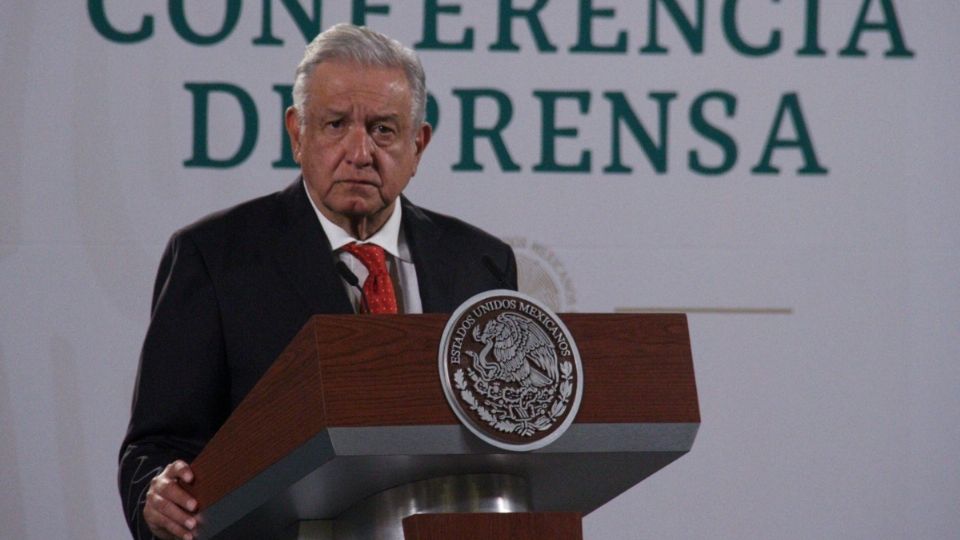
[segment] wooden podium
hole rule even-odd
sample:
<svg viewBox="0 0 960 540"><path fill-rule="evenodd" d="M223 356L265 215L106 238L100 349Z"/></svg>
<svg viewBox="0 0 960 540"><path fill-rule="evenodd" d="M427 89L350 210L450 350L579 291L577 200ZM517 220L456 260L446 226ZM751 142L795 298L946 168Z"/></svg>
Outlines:
<svg viewBox="0 0 960 540"><path fill-rule="evenodd" d="M192 464L196 479L190 489L200 504L198 539L405 538L409 540L513 538L582 539L579 519L687 452L694 442L700 419L686 316L681 314L561 314L579 349L583 366L583 397L576 420L559 440L534 452L514 453L490 446L461 426L446 401L438 372L438 346L448 315L319 315L312 317ZM392 521L396 532L372 534L368 521ZM425 495L430 502L414 504L402 497ZM479 506L459 499L476 494ZM383 511L383 501L393 504L393 510ZM498 495L498 488L515 495Z"/></svg>

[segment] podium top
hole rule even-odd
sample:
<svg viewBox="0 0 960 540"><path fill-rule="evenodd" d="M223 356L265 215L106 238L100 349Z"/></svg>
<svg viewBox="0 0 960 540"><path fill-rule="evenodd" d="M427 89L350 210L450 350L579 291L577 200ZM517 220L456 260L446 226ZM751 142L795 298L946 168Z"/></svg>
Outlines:
<svg viewBox="0 0 960 540"><path fill-rule="evenodd" d="M560 314L580 349L584 375L582 404L574 424L558 441L532 453L511 453L486 444L462 427L446 402L439 380L437 353L447 315L319 315L312 317L192 464L196 476L191 491L200 503L205 538L282 493L284 502L269 512L293 519L333 517L358 500L392 486L435 476L491 472L525 476L532 487L535 509L589 512L691 449L700 420L686 316L681 314Z"/></svg>

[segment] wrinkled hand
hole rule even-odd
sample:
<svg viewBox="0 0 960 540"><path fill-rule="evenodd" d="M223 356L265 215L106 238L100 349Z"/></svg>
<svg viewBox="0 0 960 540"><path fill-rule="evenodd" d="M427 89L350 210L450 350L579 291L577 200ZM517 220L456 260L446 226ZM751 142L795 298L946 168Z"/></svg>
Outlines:
<svg viewBox="0 0 960 540"><path fill-rule="evenodd" d="M161 473L152 479L147 493L143 512L144 518L151 531L157 538L165 540L177 539L184 540L193 540L197 522L195 512L197 508L197 501L183 488L182 484L189 484L193 481L194 475L188 464L180 459L167 465Z"/></svg>

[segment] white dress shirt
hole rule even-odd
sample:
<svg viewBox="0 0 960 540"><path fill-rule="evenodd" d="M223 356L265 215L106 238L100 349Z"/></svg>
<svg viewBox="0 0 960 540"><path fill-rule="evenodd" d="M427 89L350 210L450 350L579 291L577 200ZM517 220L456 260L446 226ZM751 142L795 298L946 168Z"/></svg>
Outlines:
<svg viewBox="0 0 960 540"><path fill-rule="evenodd" d="M324 216L319 210L307 191L307 195L335 254L357 277L362 288L368 275L368 271L364 265L350 253L338 251L341 247L352 242L361 243L371 243L382 247L386 254L387 265L397 296L399 313L423 313L415 266L411 256L409 247L402 229L402 208L398 199L391 215L383 226L369 238L362 242ZM361 295L359 290L341 277L341 280L355 310L359 312L361 304Z"/></svg>

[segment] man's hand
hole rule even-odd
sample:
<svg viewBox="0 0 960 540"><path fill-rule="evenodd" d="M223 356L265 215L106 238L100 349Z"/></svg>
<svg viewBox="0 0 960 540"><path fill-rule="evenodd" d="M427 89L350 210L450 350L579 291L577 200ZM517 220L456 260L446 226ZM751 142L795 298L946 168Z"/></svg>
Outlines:
<svg viewBox="0 0 960 540"><path fill-rule="evenodd" d="M197 501L185 491L181 484L189 484L193 481L194 475L188 464L180 459L166 466L162 472L151 480L149 489L147 493L143 512L144 518L152 533L159 539L168 540L172 539L193 540L196 518Z"/></svg>

